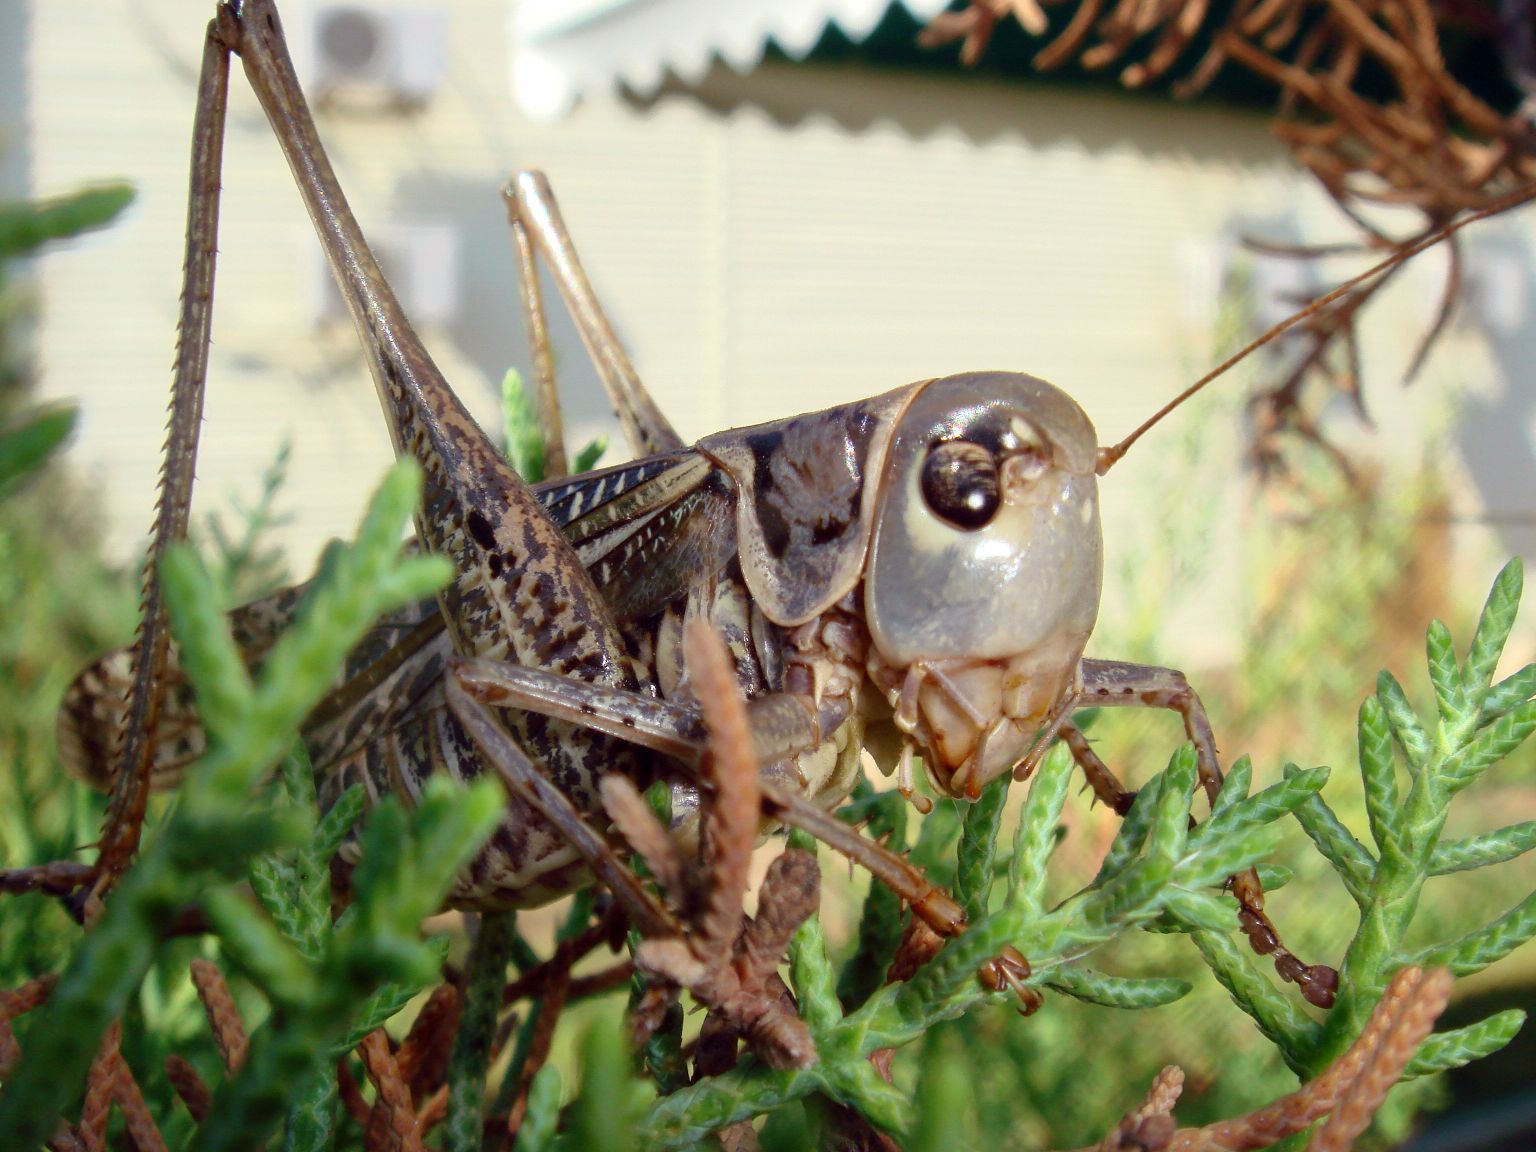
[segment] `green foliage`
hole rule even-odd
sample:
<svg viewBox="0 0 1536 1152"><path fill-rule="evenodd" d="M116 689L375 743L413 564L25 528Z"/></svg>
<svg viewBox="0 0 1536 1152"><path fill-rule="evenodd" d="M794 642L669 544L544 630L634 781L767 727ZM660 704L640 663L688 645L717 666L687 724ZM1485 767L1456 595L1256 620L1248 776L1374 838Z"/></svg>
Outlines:
<svg viewBox="0 0 1536 1152"><path fill-rule="evenodd" d="M836 999L837 977L817 918L802 926L791 954L791 981L822 1058L816 1068L783 1073L750 1064L676 1092L654 1104L641 1132L647 1145L678 1146L699 1138L709 1127L740 1120L816 1092L855 1109L878 1126L903 1132L915 1122L909 1098L875 1075L867 1058L877 1049L907 1045L929 1033L936 1024L1000 999L977 979L977 971L1008 944L1026 954L1034 972L1027 982L1126 1005L1164 1003L1187 988L1177 981L1110 979L1085 966L1085 958L1118 936L1169 917L1183 900L1193 898L1270 851L1278 834L1270 825L1311 791L1282 784L1255 798L1240 817L1190 832L1189 816L1196 775L1193 749L1186 747L1143 793L1116 846L1090 887L1054 905L1046 899L1048 863L1059 842L1055 830L1072 776L1072 761L1062 748L1050 754L1039 770L1014 826L1009 860L990 866L972 894L980 915L907 983L883 986L851 1013ZM972 809L962 837L972 845L961 854L974 860L997 835L985 805ZM1317 774L1311 788L1321 787L1324 774Z"/></svg>
<svg viewBox="0 0 1536 1152"><path fill-rule="evenodd" d="M0 203L0 261L29 255L49 242L71 238L110 225L131 203L136 193L128 184L108 183L56 198L34 201L16 201Z"/></svg>
<svg viewBox="0 0 1536 1152"><path fill-rule="evenodd" d="M26 476L37 471L62 445L73 430L77 414L75 409L65 406L33 408L12 421L9 427L0 428L0 499L8 489Z"/></svg>
<svg viewBox="0 0 1536 1152"><path fill-rule="evenodd" d="M26 382L24 358L14 343L32 311L32 299L10 281L11 262L33 255L48 244L70 239L111 224L133 201L134 189L123 183L109 183L50 199L27 201L0 201L0 426L10 415Z"/></svg>
<svg viewBox="0 0 1536 1152"><path fill-rule="evenodd" d="M281 548L269 541L272 532L289 522L292 517L277 510L277 501L286 483L292 445L286 439L280 446L272 462L261 476L258 495L254 503L247 504L237 497L232 497L231 505L238 519L238 529L232 532L217 512L207 518L205 529L211 553L208 565L222 604L230 609L265 596L290 581L286 557Z"/></svg>
<svg viewBox="0 0 1536 1152"><path fill-rule="evenodd" d="M136 598L131 579L104 562L93 546L98 534L92 510L74 487L50 468L75 426L77 413L70 405L27 405L28 362L20 339L33 302L10 277L10 261L109 222L132 198L131 189L115 184L48 201L0 203L0 604L0 820L0 859L17 862L64 858L98 834L100 801L83 789L62 786L53 737L59 701L69 678L88 658L125 638L131 629ZM12 987L34 974L58 967L77 931L55 901L29 896L9 900L0 921L0 985ZM146 1011L157 1012L167 1001L157 996Z"/></svg>
<svg viewBox="0 0 1536 1152"><path fill-rule="evenodd" d="M546 476L546 465L543 442L538 415L534 400L525 387L519 372L510 368L503 377L502 388L503 433L506 456L520 475L531 483L536 483Z"/></svg>
<svg viewBox="0 0 1536 1152"><path fill-rule="evenodd" d="M449 1075L450 1105L443 1137L444 1152L475 1152L480 1146L484 1124L482 1107L505 978L511 957L515 934L515 913L503 912L482 916L471 949L464 985L464 1007L452 1054Z"/></svg>
<svg viewBox="0 0 1536 1152"><path fill-rule="evenodd" d="M1513 753L1536 727L1536 700L1511 706L1490 680L1515 622L1522 584L1522 568L1518 559L1507 564L1493 586L1465 660L1458 663L1449 631L1438 620L1428 628L1428 677L1435 696L1435 713L1423 718L1405 706L1406 696L1389 673L1382 672L1377 693L1362 704L1359 719L1359 762L1374 852L1351 837L1314 833L1312 828L1335 829L1339 823L1320 797L1314 803L1307 826L1318 849L1346 882L1359 909L1359 927L1341 965L1342 988L1338 1005L1323 1028L1287 1051L1287 1056L1316 1072L1347 1045L1379 998L1393 972L1405 963L1450 967L1458 977L1479 972L1536 934L1536 893L1528 896L1502 915L1453 939L1410 948L1407 943L1425 882L1436 873L1449 871L1440 840L1452 800L1487 770ZM1529 832L1515 824L1447 847L1462 870L1513 857L1531 846ZM1481 1038L1482 1049L1508 1030L1483 1021L1461 1031ZM1439 1067L1454 1066L1451 1043L1441 1037ZM1524 684L1530 673L1524 669L1515 675Z"/></svg>
<svg viewBox="0 0 1536 1152"><path fill-rule="evenodd" d="M377 615L431 593L448 575L437 558L400 555L398 538L420 486L414 466L399 466L380 490L352 547L342 550L312 590L298 621L277 643L259 678L250 679L225 625L213 582L190 550L169 553L162 571L174 630L208 732L209 750L189 776L171 816L115 892L98 924L75 947L53 996L27 1035L27 1056L0 1100L0 1124L23 1147L49 1136L58 1113L78 1086L102 1032L143 982L176 909L193 902L202 906L225 955L267 998L272 1016L254 1035L244 1074L220 1087L210 1120L198 1129L195 1148L244 1147L281 1120L293 1104L293 1084L311 1085L319 1069L436 976L444 953L419 939L419 925L439 904L454 874L500 818L501 791L489 782L459 795L443 782L427 789L409 816L393 801L378 806L364 828L350 911L331 924L328 859L358 813L354 799L319 817L306 764L290 755L280 801L263 782L270 767L294 747L298 726L332 682L346 655ZM247 903L230 884L249 872L264 909Z"/></svg>
<svg viewBox="0 0 1536 1152"><path fill-rule="evenodd" d="M822 1058L810 1070L773 1071L748 1058L731 1072L688 1085L673 1077L659 1095L624 1086L630 1065L613 1024L593 1025L576 1057L578 1095L561 1108L561 1077L550 1067L535 1076L523 1133L530 1148L684 1146L727 1124L772 1115L766 1135L837 1122L829 1101L924 1148L958 1115L988 1132L1003 1120L995 1093L1016 1052L1044 1042L1072 1001L1111 1020L1107 1009L1167 1012L1192 989L1167 947L1185 938L1232 998L1296 1071L1313 1076L1356 1035L1390 974L1407 961L1478 971L1536 932L1531 897L1479 928L1435 943L1404 943L1425 879L1515 857L1536 842L1526 823L1441 842L1447 806L1536 727L1536 710L1513 694L1530 670L1494 684L1491 676L1519 600L1519 566L1501 574L1465 661L1458 662L1445 629L1431 629L1428 656L1436 703L1426 719L1413 711L1400 684L1385 674L1358 720L1359 771L1372 848L1355 836L1323 795L1328 771L1294 769L1262 788L1249 761L1236 762L1208 817L1194 824L1195 754L1186 746L1143 788L1086 884L1064 890L1060 861L1074 766L1058 747L1012 806L1001 783L971 806L942 801L921 818L898 797L861 787L843 814L922 864L967 906L971 925L904 984L883 983L905 914L880 885L870 887L848 949L833 946L818 916L803 923L790 949L789 980ZM321 814L310 768L292 735L372 616L425 594L445 573L435 560L398 556L397 533L414 496L408 469L386 484L354 547L335 553L295 625L253 680L224 628L219 587L189 551L174 552L164 570L177 638L209 732L210 749L96 928L75 947L56 995L24 1035L27 1057L0 1103L0 1123L27 1138L42 1138L77 1087L103 1028L145 993L177 949L161 939L175 909L197 902L227 967L240 974L267 1011L243 1074L219 1086L212 1119L187 1138L192 1148L231 1148L283 1126L285 1147L312 1151L338 1146L333 1060L438 978L444 942L421 942L417 928L500 811L494 788L458 795L430 788L412 814L386 802L356 831L363 799L354 789ZM1359 931L1347 951L1340 1006L1321 1022L1269 976L1238 935L1224 878L1273 854L1293 813L1359 908ZM501 1100L521 1074L535 1012L527 1013L508 1068L498 1073L487 1056L507 957L522 969L537 961L507 916L482 919L467 965L466 1014L451 1060L451 1105L442 1147L475 1148L490 1076L501 1075ZM1520 1024L1519 1013L1503 1013L1430 1039L1412 1068L1421 1076L1497 1050ZM1007 945L1029 958L1028 986L1058 995L1027 1025L990 1010L1012 994L989 990L976 974ZM332 921L328 859L352 835L361 845L351 910ZM948 1069L981 1034L1003 1055L969 1077ZM902 1048L893 1085L873 1071L871 1053ZM578 902L560 936L569 940L591 924L591 901ZM1065 1070L1023 1064L1024 1074L1045 1078ZM238 894L244 876L258 903Z"/></svg>
<svg viewBox="0 0 1536 1152"><path fill-rule="evenodd" d="M520 475L530 483L536 484L547 478L547 467L537 408L516 369L509 369L503 377L502 386L503 435L506 456ZM571 463L571 475L578 475L594 468L607 448L607 439L600 437L590 442L577 452Z"/></svg>

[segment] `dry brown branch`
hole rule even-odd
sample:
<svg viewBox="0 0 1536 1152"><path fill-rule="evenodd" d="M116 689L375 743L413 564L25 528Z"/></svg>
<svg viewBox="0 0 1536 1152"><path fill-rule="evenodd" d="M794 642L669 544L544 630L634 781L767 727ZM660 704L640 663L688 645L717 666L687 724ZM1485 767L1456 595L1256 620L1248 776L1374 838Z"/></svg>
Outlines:
<svg viewBox="0 0 1536 1152"><path fill-rule="evenodd" d="M194 1067L182 1057L172 1053L166 1060L166 1076L173 1089L194 1120L200 1123L207 1115L212 1102L212 1093Z"/></svg>
<svg viewBox="0 0 1536 1152"><path fill-rule="evenodd" d="M116 1071L114 1058L121 1036L121 1021L115 1021L103 1035L88 1073L85 1096L77 1134L88 1152L103 1152L106 1146L106 1132L115 1089Z"/></svg>
<svg viewBox="0 0 1536 1152"><path fill-rule="evenodd" d="M627 958L595 972L569 978L566 995L568 1001L575 1001L604 993L624 984L633 975L633 965ZM541 965L508 986L505 992L509 1004L519 999L536 997L542 994L550 973L548 965Z"/></svg>
<svg viewBox="0 0 1536 1152"><path fill-rule="evenodd" d="M338 1061L336 1070L339 1092L342 1102L353 1122L361 1129L366 1131L369 1122L370 1108L352 1071L348 1058L344 1056Z"/></svg>
<svg viewBox="0 0 1536 1152"><path fill-rule="evenodd" d="M891 1135L878 1129L856 1109L840 1104L829 1104L826 1109L826 1130L824 1134L824 1146L827 1152L901 1152L901 1147Z"/></svg>
<svg viewBox="0 0 1536 1152"><path fill-rule="evenodd" d="M1211 46L1172 88L1180 98L1197 94L1230 62L1272 82L1279 88L1274 131L1362 236L1366 253L1407 252L1452 221L1499 205L1502 212L1524 201L1509 194L1536 181L1536 130L1523 108L1504 115L1476 96L1447 69L1434 10L1427 0L1331 0L1324 6L1300 0L1246 0L1223 10L1222 23L1206 28ZM1359 314L1388 278L1382 276L1316 317L1297 334L1287 367L1252 399L1253 463L1265 481L1295 482L1282 445L1291 438L1321 446L1347 479L1354 479L1342 454L1325 443L1313 417L1335 394L1349 397L1363 417L1358 331ZM1035 68L1048 72L1075 60L1088 69L1124 62L1121 83L1139 86L1175 75L1195 34L1213 21L1206 4L1161 0L1078 0L1070 18L1034 57ZM1011 5L1004 0L975 0L968 9L935 18L918 40L927 46L964 38L961 61L974 62ZM1459 254L1453 251L1439 311L1418 340L1404 379L1413 380L1447 326L1464 284ZM1422 220L1404 236L1390 236L1365 216L1374 204L1416 208ZM1529 26L1506 27L1499 21L1522 17L1485 15L1480 32L1506 41L1532 35ZM1311 263L1339 253L1337 243L1291 248L1285 254ZM1047 29L1018 16L1036 36ZM1464 11L1443 18L1469 20Z"/></svg>
<svg viewBox="0 0 1536 1152"><path fill-rule="evenodd" d="M544 995L547 989L556 978L565 986L567 998L574 998L575 985L582 985L582 994L591 994L591 989L580 981L572 981L571 970L573 966L605 942L610 943L615 924L623 922L618 909L613 909L576 936L561 942L549 959L525 972L505 987L502 996L502 1007L509 1006L521 999Z"/></svg>
<svg viewBox="0 0 1536 1152"><path fill-rule="evenodd" d="M609 775L601 783L603 803L614 828L646 863L654 878L665 893L680 897L688 891L687 869L676 844L668 832L655 820L645 799L626 777Z"/></svg>
<svg viewBox="0 0 1536 1152"><path fill-rule="evenodd" d="M1175 1066L1167 1066L1158 1073L1140 1105L1125 1116L1098 1147L1098 1152L1146 1152L1150 1150L1168 1148L1176 1129L1171 1113L1182 1091L1184 1080L1183 1070Z"/></svg>
<svg viewBox="0 0 1536 1152"><path fill-rule="evenodd" d="M813 1041L776 969L797 927L815 911L819 898L819 867L811 855L789 849L771 864L759 894L757 919L746 918L743 909L749 863L759 828L758 766L746 713L727 648L712 628L701 622L688 625L684 633L685 660L710 738L702 769L708 783L701 808L700 860L692 867L631 784L621 779L604 780L602 796L612 821L657 877L669 877L668 897L688 927L683 934L647 937L635 951L635 966L666 983L687 988L709 1011L695 1067L701 1075L723 1071L734 1063L737 1036L743 1037L771 1068L807 1067L816 1060ZM666 995L650 999L637 1031L665 1009Z"/></svg>
<svg viewBox="0 0 1536 1152"><path fill-rule="evenodd" d="M1307 1152L1346 1152L1370 1121L1391 1087L1396 1084L1448 1001L1453 980L1448 969L1429 971L1407 966L1396 974L1355 1042L1324 1073L1295 1092L1245 1116L1193 1129L1174 1129L1170 1115L1182 1085L1182 1073L1176 1068L1164 1069L1155 1080L1143 1103L1098 1145L1078 1152L1244 1152L1267 1148L1327 1117L1325 1125L1314 1134Z"/></svg>
<svg viewBox="0 0 1536 1152"><path fill-rule="evenodd" d="M96 875L95 866L78 862L61 860L39 865L0 869L0 891L9 894L40 892L55 896L64 896L93 881Z"/></svg>
<svg viewBox="0 0 1536 1152"><path fill-rule="evenodd" d="M706 769L715 784L713 794L704 796L700 838L703 871L711 878L702 888L700 908L694 922L691 943L702 962L717 964L726 956L741 927L748 872L758 830L759 797L758 766L745 707L734 666L722 639L711 627L698 621L684 628L682 644L685 662L710 738Z"/></svg>
<svg viewBox="0 0 1536 1152"><path fill-rule="evenodd" d="M743 1121L719 1130L713 1134L714 1138L718 1142L722 1152L756 1152L760 1147L755 1128L750 1121Z"/></svg>
<svg viewBox="0 0 1536 1152"><path fill-rule="evenodd" d="M114 1103L122 1114L127 1135L137 1152L167 1152L167 1147L133 1074L120 1052L121 1022L115 1021L103 1035L88 1074L80 1124L72 1133L65 1129L55 1136L54 1143L63 1147L73 1141L86 1152L100 1152L106 1148L107 1128L111 1109Z"/></svg>
<svg viewBox="0 0 1536 1152"><path fill-rule="evenodd" d="M12 1026L12 1021L46 1002L58 980L58 973L47 973L26 982L16 989L0 992L0 1080L7 1078L20 1058L21 1053Z"/></svg>
<svg viewBox="0 0 1536 1152"><path fill-rule="evenodd" d="M221 971L215 964L199 957L190 963L190 974L203 1006L227 1073L234 1075L243 1067L248 1047L248 1039L235 1002Z"/></svg>
<svg viewBox="0 0 1536 1152"><path fill-rule="evenodd" d="M168 1152L168 1149L139 1086L129 1066L115 1045L110 1056L113 1074L113 1098L123 1117L126 1131L137 1152Z"/></svg>
<svg viewBox="0 0 1536 1152"><path fill-rule="evenodd" d="M387 1035L383 1029L377 1029L367 1035L358 1047L366 1072L376 1091L376 1100L365 1129L365 1147L371 1152L426 1152L422 1139L423 1128L417 1115L409 1086L403 1077Z"/></svg>
<svg viewBox="0 0 1536 1152"><path fill-rule="evenodd" d="M442 1084L422 1101L418 1115L419 1126L422 1132L429 1131L444 1119L447 1113L449 1090L447 1084Z"/></svg>
<svg viewBox="0 0 1536 1152"><path fill-rule="evenodd" d="M527 1109L529 1093L534 1077L547 1061L551 1050L555 1026L564 1007L569 986L570 971L568 966L553 972L544 989L526 1059L520 1073L517 1089L507 1117L505 1130L510 1144L515 1146L516 1138Z"/></svg>
<svg viewBox="0 0 1536 1152"><path fill-rule="evenodd" d="M1382 1003L1394 998L1391 1027L1387 1029L1328 1120L1309 1145L1309 1152L1346 1152L1367 1126L1389 1090L1395 1085L1448 1002L1454 977L1444 968L1425 973L1415 967L1398 972Z"/></svg>
<svg viewBox="0 0 1536 1152"><path fill-rule="evenodd" d="M454 985L445 983L434 990L421 1010L396 1054L400 1075L408 1082L413 1099L422 1099L434 1091L443 1081L459 1023L461 1004L458 990Z"/></svg>

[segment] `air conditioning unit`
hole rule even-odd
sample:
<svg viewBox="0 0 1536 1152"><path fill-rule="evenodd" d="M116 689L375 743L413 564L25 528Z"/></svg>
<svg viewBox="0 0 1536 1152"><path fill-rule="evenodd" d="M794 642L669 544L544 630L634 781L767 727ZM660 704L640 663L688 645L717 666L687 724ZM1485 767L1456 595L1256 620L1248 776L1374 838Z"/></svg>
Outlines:
<svg viewBox="0 0 1536 1152"><path fill-rule="evenodd" d="M417 325L450 324L457 318L460 306L458 233L452 224L438 221L396 222L368 228L369 245L409 319ZM311 314L321 323L345 321L348 317L346 306L320 249L311 242L304 247L309 254L306 292Z"/></svg>
<svg viewBox="0 0 1536 1152"><path fill-rule="evenodd" d="M418 107L430 100L442 83L445 70L446 15L440 10L323 3L313 11L305 86L321 104L355 98L370 101L383 100L400 107Z"/></svg>

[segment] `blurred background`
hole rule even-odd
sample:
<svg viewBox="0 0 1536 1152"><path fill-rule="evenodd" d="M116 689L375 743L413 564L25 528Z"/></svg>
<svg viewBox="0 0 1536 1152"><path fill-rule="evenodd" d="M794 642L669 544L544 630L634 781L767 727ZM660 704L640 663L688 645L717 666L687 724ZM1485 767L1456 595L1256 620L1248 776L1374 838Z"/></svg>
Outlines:
<svg viewBox="0 0 1536 1152"><path fill-rule="evenodd" d="M423 333L457 389L492 424L503 371L527 362L500 186L519 167L547 171L598 289L650 386L687 437L869 395L933 375L993 366L1035 373L1073 392L1108 439L1120 436L1218 359L1232 286L1250 285L1253 318L1269 322L1292 310L1288 297L1329 284L1330 269L1244 250L1244 236L1291 244L1350 240L1354 229L1269 130L1275 90L1256 83L1190 103L1122 89L1113 76L1041 77L1026 66L963 69L951 49L921 52L911 42L938 4L820 3L689 4L664 2L367 4L297 2L284 6L286 27L341 180ZM179 280L189 130L207 3L94 4L90 18L50 4L7 5L3 45L6 190L41 196L112 177L130 180L139 197L116 228L37 265L40 317L33 347L42 394L86 402L75 458L98 490L112 550L127 557L146 531ZM301 567L351 519L388 455L359 353L287 173L253 98L237 83L229 125L215 343L202 478L210 502L242 489L291 440L292 519L282 538ZM1358 447L1372 462L1418 468L1426 434L1437 437L1431 460L1457 495L1450 527L1468 557L1526 551L1531 535L1529 436L1536 422L1518 370L1534 329L1528 224L1516 215L1482 227L1466 241L1469 303L1413 390L1396 388L1416 339L1434 318L1446 255L1423 255L1373 307L1361 344L1377 427ZM555 338L578 440L606 418L606 405L569 326ZM1105 495L1122 517L1149 499L1132 457ZM1213 428L1205 452L1232 452L1235 438Z"/></svg>
<svg viewBox="0 0 1536 1152"><path fill-rule="evenodd" d="M647 383L685 438L832 405L937 375L989 367L1032 372L1072 392L1110 443L1268 323L1365 264L1355 255L1320 261L1275 249L1359 242L1363 230L1271 127L1279 89L1231 64L1198 99L1175 100L1166 81L1127 91L1117 69L1039 73L1031 58L1073 15L1055 6L1043 37L1003 20L977 66L915 43L937 0L451 0L289 0L285 27L339 176L405 305L453 385L489 427L499 427L503 374L530 368L500 187L519 168L547 171L594 284ZM1263 782L1286 761L1352 765L1354 710L1388 664L1422 697L1422 629L1439 614L1462 639L1500 562L1536 552L1534 215L1517 210L1469 229L1456 256L1457 303L1410 387L1401 382L1441 311L1451 252L1431 250L1394 276L1332 353L1347 386L1319 392L1276 477L1257 394L1287 374L1294 344L1255 358L1150 435L1104 483L1107 592L1091 653L1183 667L1204 694L1225 752L1253 752ZM16 0L0 7L0 197L45 198L114 178L137 190L121 219L11 272L6 313L23 326L7 343L31 398L79 404L79 425L58 477L6 514L10 595L0 601L0 632L19 714L7 730L45 775L53 704L82 658L132 630L132 574L153 510L179 286L189 135L208 0L100 0L89 7ZM205 538L233 553L257 538L264 564L245 586L307 575L327 538L348 532L390 453L362 356L264 118L237 76L227 136L215 330L197 504ZM1284 1092L1288 1075L1205 976L1196 998L1136 1019L1071 1003L1024 1024L999 1010L982 1040L1008 1056L978 1076L978 1116L1025 1108L1007 1138L1026 1148L1102 1134L1071 1094L1103 1098L1110 1121L1162 1062L1184 1062L1213 1114ZM1447 67L1501 115L1518 116L1524 94L1491 5L1446 24ZM1305 959L1328 959L1349 936L1325 868L1298 853L1296 881L1271 904ZM575 329L555 304L557 361L572 443L609 435L608 464L625 457ZM1517 860L1443 896L1425 917L1479 924L1536 884L1531 865ZM1467 802L1462 833L1536 816L1529 755ZM1098 728L1109 761L1159 769L1178 737L1174 725L1112 718ZM1496 1095L1515 1120L1536 1110L1518 1055L1506 1055L1460 1089L1465 1102ZM1501 1005L1528 1001L1536 964L1524 953L1461 991ZM1387 235L1415 235L1435 213L1405 199L1371 206L1370 225ZM1076 818L1085 860L1108 840L1110 818L1084 806ZM1413 1106L1449 1100L1445 1086L1419 1087L1388 1136L1406 1137ZM1506 664L1529 660L1536 631L1524 622ZM1447 1127L1419 1148L1479 1147Z"/></svg>

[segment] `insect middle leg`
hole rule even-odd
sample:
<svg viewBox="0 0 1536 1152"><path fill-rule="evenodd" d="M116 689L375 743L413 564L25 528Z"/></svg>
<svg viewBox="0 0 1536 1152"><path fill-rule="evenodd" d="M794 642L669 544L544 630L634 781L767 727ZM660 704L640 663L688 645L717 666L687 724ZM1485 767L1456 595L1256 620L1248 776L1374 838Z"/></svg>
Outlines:
<svg viewBox="0 0 1536 1152"><path fill-rule="evenodd" d="M793 776L792 757L823 744L827 738L797 700L781 692L747 702L755 753L760 764L759 785L766 817L805 830L864 868L911 904L918 916L943 937L959 933L965 916L944 891L934 886L914 866L808 801ZM450 661L450 696L503 708L533 710L556 716L584 718L589 724L666 754L689 786L707 786L698 773L697 762L709 742L701 713L693 707L590 685L535 670L481 660Z"/></svg>

